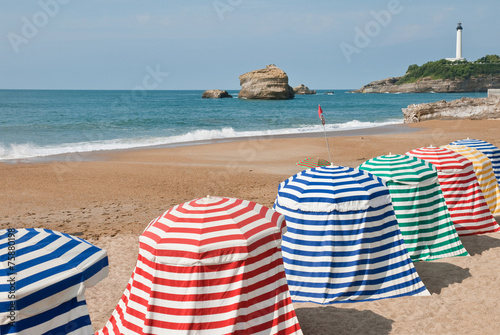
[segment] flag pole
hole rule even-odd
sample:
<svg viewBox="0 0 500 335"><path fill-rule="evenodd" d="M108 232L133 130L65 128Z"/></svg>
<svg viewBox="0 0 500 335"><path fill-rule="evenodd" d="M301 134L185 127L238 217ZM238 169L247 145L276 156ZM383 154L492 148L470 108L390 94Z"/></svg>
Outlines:
<svg viewBox="0 0 500 335"><path fill-rule="evenodd" d="M328 139L326 133L325 125L323 125L324 132L326 144L327 144L327 148L329 156L329 160L331 164L333 164L333 160L332 162L330 151Z"/></svg>
<svg viewBox="0 0 500 335"><path fill-rule="evenodd" d="M328 152L329 158L330 163L333 164L331 157L331 156L328 139L327 137L325 124L326 122L324 117L323 112L320 105L318 105L318 114L323 126L324 134Z"/></svg>

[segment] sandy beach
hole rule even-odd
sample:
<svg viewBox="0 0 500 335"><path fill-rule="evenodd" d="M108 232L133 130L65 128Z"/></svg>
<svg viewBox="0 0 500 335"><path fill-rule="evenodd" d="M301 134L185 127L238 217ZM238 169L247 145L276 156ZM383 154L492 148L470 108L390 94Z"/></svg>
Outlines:
<svg viewBox="0 0 500 335"><path fill-rule="evenodd" d="M324 137L273 137L188 146L65 155L55 160L32 162L0 163L0 175L2 180L0 228L46 228L79 236L109 252L110 272L107 278L85 293L94 329L98 330L105 324L122 294L135 265L138 249L138 237L149 222L174 205L208 195L234 197L254 201L272 208L279 182L301 170L294 164L305 157L319 157L328 159ZM462 237L463 244L471 256L416 263L416 269L432 296L388 299L371 302L340 304L325 306L306 303L294 304L304 334L500 334L500 233ZM354 167L371 158L388 153L401 154L415 148L432 145L437 146L468 137L482 139L500 147L500 120L460 120L456 121L429 121L417 124L397 127L390 134L374 131L353 131L328 137L334 164Z"/></svg>

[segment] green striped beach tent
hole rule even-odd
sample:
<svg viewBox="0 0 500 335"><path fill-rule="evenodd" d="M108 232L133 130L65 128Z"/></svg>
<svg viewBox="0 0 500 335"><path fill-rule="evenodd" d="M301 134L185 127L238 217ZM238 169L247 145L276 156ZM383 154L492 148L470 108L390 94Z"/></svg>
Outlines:
<svg viewBox="0 0 500 335"><path fill-rule="evenodd" d="M386 183L390 193L396 217L408 251L413 261L426 260L434 260L447 257L468 255L460 240L449 213L438 180L437 171L432 164L416 157L401 155L386 155L371 159L363 163L359 168L369 172L383 179Z"/></svg>

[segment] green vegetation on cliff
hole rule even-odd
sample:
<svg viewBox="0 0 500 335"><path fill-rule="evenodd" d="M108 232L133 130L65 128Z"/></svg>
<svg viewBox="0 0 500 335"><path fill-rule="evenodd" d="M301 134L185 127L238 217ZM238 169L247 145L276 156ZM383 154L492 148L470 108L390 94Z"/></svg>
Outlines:
<svg viewBox="0 0 500 335"><path fill-rule="evenodd" d="M500 57L497 55L487 55L473 62L465 61L449 61L444 59L428 62L420 66L414 64L409 66L406 74L399 79L396 84L413 83L423 78L429 77L432 79L467 79L471 77L493 76L500 75Z"/></svg>

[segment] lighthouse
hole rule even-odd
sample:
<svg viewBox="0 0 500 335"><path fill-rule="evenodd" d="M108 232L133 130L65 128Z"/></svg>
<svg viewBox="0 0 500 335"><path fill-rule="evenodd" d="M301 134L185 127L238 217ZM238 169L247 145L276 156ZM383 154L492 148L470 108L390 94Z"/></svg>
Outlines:
<svg viewBox="0 0 500 335"><path fill-rule="evenodd" d="M457 31L456 38L456 57L454 58L446 58L446 60L453 61L462 61L466 59L462 58L462 32L463 28L462 27L461 22L458 22L456 30Z"/></svg>
<svg viewBox="0 0 500 335"><path fill-rule="evenodd" d="M456 45L456 59L458 60L462 60L462 29L463 29L460 22L458 22L456 30L457 30Z"/></svg>

